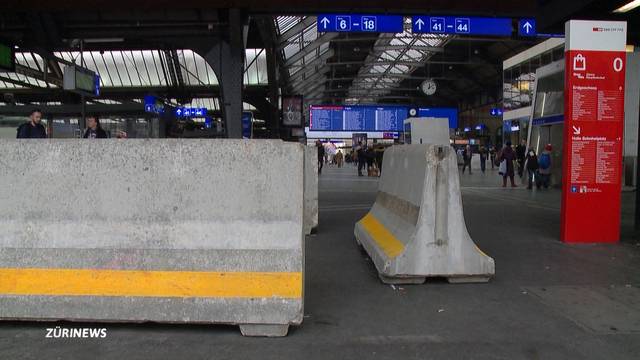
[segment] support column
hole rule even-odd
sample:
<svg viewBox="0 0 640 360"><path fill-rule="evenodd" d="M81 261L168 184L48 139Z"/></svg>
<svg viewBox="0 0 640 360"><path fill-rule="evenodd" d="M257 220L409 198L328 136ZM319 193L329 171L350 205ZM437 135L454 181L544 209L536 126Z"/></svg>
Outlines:
<svg viewBox="0 0 640 360"><path fill-rule="evenodd" d="M281 139L282 135L280 132L280 114L278 106L279 100L279 90L277 72L277 63L276 59L277 53L274 47L270 47L266 49L267 61L267 69L269 89L269 98L271 114L271 123L272 137Z"/></svg>
<svg viewBox="0 0 640 360"><path fill-rule="evenodd" d="M244 17L239 9L230 9L228 13L229 26L227 34L221 39L210 49L202 54L203 57L212 68L216 74L220 88L220 104L223 120L225 124L227 137L232 138L242 138L242 128L241 119L243 107L242 102L245 49L244 35L245 31L244 21Z"/></svg>

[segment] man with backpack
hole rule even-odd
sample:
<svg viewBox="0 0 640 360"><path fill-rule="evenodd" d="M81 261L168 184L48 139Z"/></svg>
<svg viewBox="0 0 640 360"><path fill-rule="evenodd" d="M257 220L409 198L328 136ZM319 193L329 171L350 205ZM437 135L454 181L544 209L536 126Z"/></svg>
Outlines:
<svg viewBox="0 0 640 360"><path fill-rule="evenodd" d="M543 151L538 159L538 172L539 176L536 182L536 186L539 190L543 186L546 190L550 184L552 160L551 154L552 150L552 144L547 144Z"/></svg>
<svg viewBox="0 0 640 360"><path fill-rule="evenodd" d="M40 109L35 109L31 111L29 117L29 121L24 123L17 128L16 138L20 139L37 138L46 138L47 136L45 127L41 123L42 113Z"/></svg>

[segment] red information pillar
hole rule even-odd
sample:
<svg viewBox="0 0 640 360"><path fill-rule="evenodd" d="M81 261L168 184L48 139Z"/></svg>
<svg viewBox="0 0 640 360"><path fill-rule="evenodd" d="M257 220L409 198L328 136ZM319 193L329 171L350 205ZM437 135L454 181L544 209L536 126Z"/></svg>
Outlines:
<svg viewBox="0 0 640 360"><path fill-rule="evenodd" d="M626 22L596 21L584 21L570 20L565 27L565 119L563 157L563 189L561 216L561 240L570 243L609 243L618 241L620 234L620 216L622 157L624 121L624 90L625 68Z"/></svg>

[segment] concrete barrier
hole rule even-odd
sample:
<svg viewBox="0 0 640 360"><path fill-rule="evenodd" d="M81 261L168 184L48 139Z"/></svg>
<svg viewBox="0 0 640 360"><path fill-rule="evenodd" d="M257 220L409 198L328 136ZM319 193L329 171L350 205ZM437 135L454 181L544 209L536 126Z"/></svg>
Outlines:
<svg viewBox="0 0 640 360"><path fill-rule="evenodd" d="M318 225L318 174L317 147L313 146L305 146L305 153L304 178L304 231L307 236L316 230Z"/></svg>
<svg viewBox="0 0 640 360"><path fill-rule="evenodd" d="M304 247L303 242L303 150L301 145L273 140L189 140L167 139L143 140L130 139L125 141L49 140L0 140L0 319L12 319L194 323L217 323L238 324L244 336L285 336L289 325L299 325L303 318Z"/></svg>
<svg viewBox="0 0 640 360"><path fill-rule="evenodd" d="M383 166L384 171L380 181L376 201L368 214L356 224L354 232L357 242L364 247L372 259L384 283L423 283L426 277L445 277L450 282L486 282L495 272L494 260L478 249L468 234L464 220L455 150L447 145L395 145L385 151Z"/></svg>

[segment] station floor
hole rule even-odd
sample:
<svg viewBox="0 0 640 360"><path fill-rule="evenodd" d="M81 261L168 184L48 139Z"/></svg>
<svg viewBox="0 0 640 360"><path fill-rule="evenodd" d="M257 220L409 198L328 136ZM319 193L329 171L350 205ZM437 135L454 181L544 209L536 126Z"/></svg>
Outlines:
<svg viewBox="0 0 640 360"><path fill-rule="evenodd" d="M348 165L342 168L325 167L319 182L320 225L317 234L307 237L306 256L305 318L301 327L291 329L288 337L272 339L242 337L236 326L197 326L149 324L62 324L63 327L103 327L108 330L106 339L46 339L44 330L57 324L30 322L0 322L0 359L358 359L640 359L640 239L632 233L633 193L623 193L623 242L615 245L566 245L558 241L560 190L530 191L523 189L501 189L497 170L460 175L467 228L480 248L496 260L496 276L489 284L451 284L433 279L422 285L392 286L381 284L371 260L355 245L352 227L368 210L375 198L377 178L357 177L354 166Z"/></svg>

